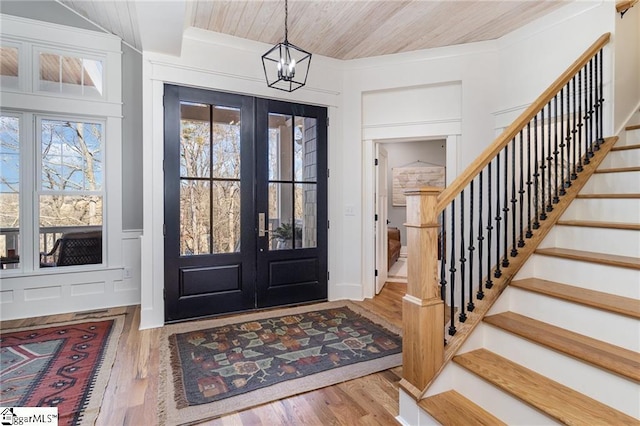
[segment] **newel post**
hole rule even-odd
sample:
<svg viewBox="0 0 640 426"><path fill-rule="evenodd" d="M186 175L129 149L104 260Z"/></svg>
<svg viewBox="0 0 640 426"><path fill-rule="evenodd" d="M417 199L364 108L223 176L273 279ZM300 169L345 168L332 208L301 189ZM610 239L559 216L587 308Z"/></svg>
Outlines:
<svg viewBox="0 0 640 426"><path fill-rule="evenodd" d="M444 351L444 303L440 297L438 277L438 236L439 228L436 209L438 195L442 189L433 187L424 187L419 189L405 191L406 199L407 221L405 225L407 230L408 278L407 291L403 301L403 378L401 382L402 388L417 399L443 363Z"/></svg>

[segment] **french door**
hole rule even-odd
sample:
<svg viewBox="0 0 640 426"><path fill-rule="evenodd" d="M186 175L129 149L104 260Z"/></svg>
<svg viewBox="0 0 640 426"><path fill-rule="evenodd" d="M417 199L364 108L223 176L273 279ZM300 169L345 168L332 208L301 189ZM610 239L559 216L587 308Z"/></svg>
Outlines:
<svg viewBox="0 0 640 426"><path fill-rule="evenodd" d="M165 85L165 153L164 166L165 212L165 320L172 321L270 307L325 300L327 296L327 189L326 108L316 107L198 89Z"/></svg>

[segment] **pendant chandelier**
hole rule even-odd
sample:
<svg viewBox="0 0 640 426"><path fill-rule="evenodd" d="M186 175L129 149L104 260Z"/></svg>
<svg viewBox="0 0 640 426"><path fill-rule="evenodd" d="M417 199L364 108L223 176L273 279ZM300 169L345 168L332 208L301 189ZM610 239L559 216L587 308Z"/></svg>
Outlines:
<svg viewBox="0 0 640 426"><path fill-rule="evenodd" d="M287 0L285 0L285 32L284 41L277 44L262 56L262 60L266 81L268 86L280 90L291 92L305 85L307 78L312 54L288 42L288 5Z"/></svg>

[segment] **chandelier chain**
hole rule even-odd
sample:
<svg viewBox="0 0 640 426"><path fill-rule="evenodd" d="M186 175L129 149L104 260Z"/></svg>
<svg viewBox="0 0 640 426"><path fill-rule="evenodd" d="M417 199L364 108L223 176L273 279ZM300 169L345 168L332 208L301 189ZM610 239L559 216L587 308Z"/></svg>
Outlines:
<svg viewBox="0 0 640 426"><path fill-rule="evenodd" d="M285 43L288 43L288 2L289 1L285 0Z"/></svg>

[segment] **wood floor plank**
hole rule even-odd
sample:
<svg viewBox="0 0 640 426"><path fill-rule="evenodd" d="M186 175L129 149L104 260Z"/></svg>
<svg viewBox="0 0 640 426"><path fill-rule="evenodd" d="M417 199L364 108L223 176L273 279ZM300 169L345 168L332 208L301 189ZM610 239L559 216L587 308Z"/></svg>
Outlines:
<svg viewBox="0 0 640 426"><path fill-rule="evenodd" d="M425 410L429 415L443 425L448 426L465 426L469 425L488 426L498 426L506 424L456 391L447 391L424 399L419 402L419 406Z"/></svg>
<svg viewBox="0 0 640 426"><path fill-rule="evenodd" d="M484 318L484 322L524 338L535 343L540 344L630 380L640 383L640 353L623 348L582 335L512 312L504 312L499 314L492 315Z"/></svg>
<svg viewBox="0 0 640 426"><path fill-rule="evenodd" d="M635 318L640 319L640 302L639 300L582 288L554 282L537 278L529 278L525 279L512 281L510 285L522 289L547 295L594 308L603 310Z"/></svg>
<svg viewBox="0 0 640 426"><path fill-rule="evenodd" d="M461 355L457 355L453 359L456 363L524 402L541 411L560 422L567 425L592 425L596 424L617 425L637 424L638 420L597 401L535 372L484 349L478 349Z"/></svg>
<svg viewBox="0 0 640 426"><path fill-rule="evenodd" d="M640 230L640 224L634 223L609 222L597 221L571 220L562 220L557 222L557 225L570 226L580 227L601 228L611 229L630 230Z"/></svg>
<svg viewBox="0 0 640 426"><path fill-rule="evenodd" d="M561 248L542 248L535 250L535 254L558 257L563 258L594 263L640 270L640 258L608 254Z"/></svg>

